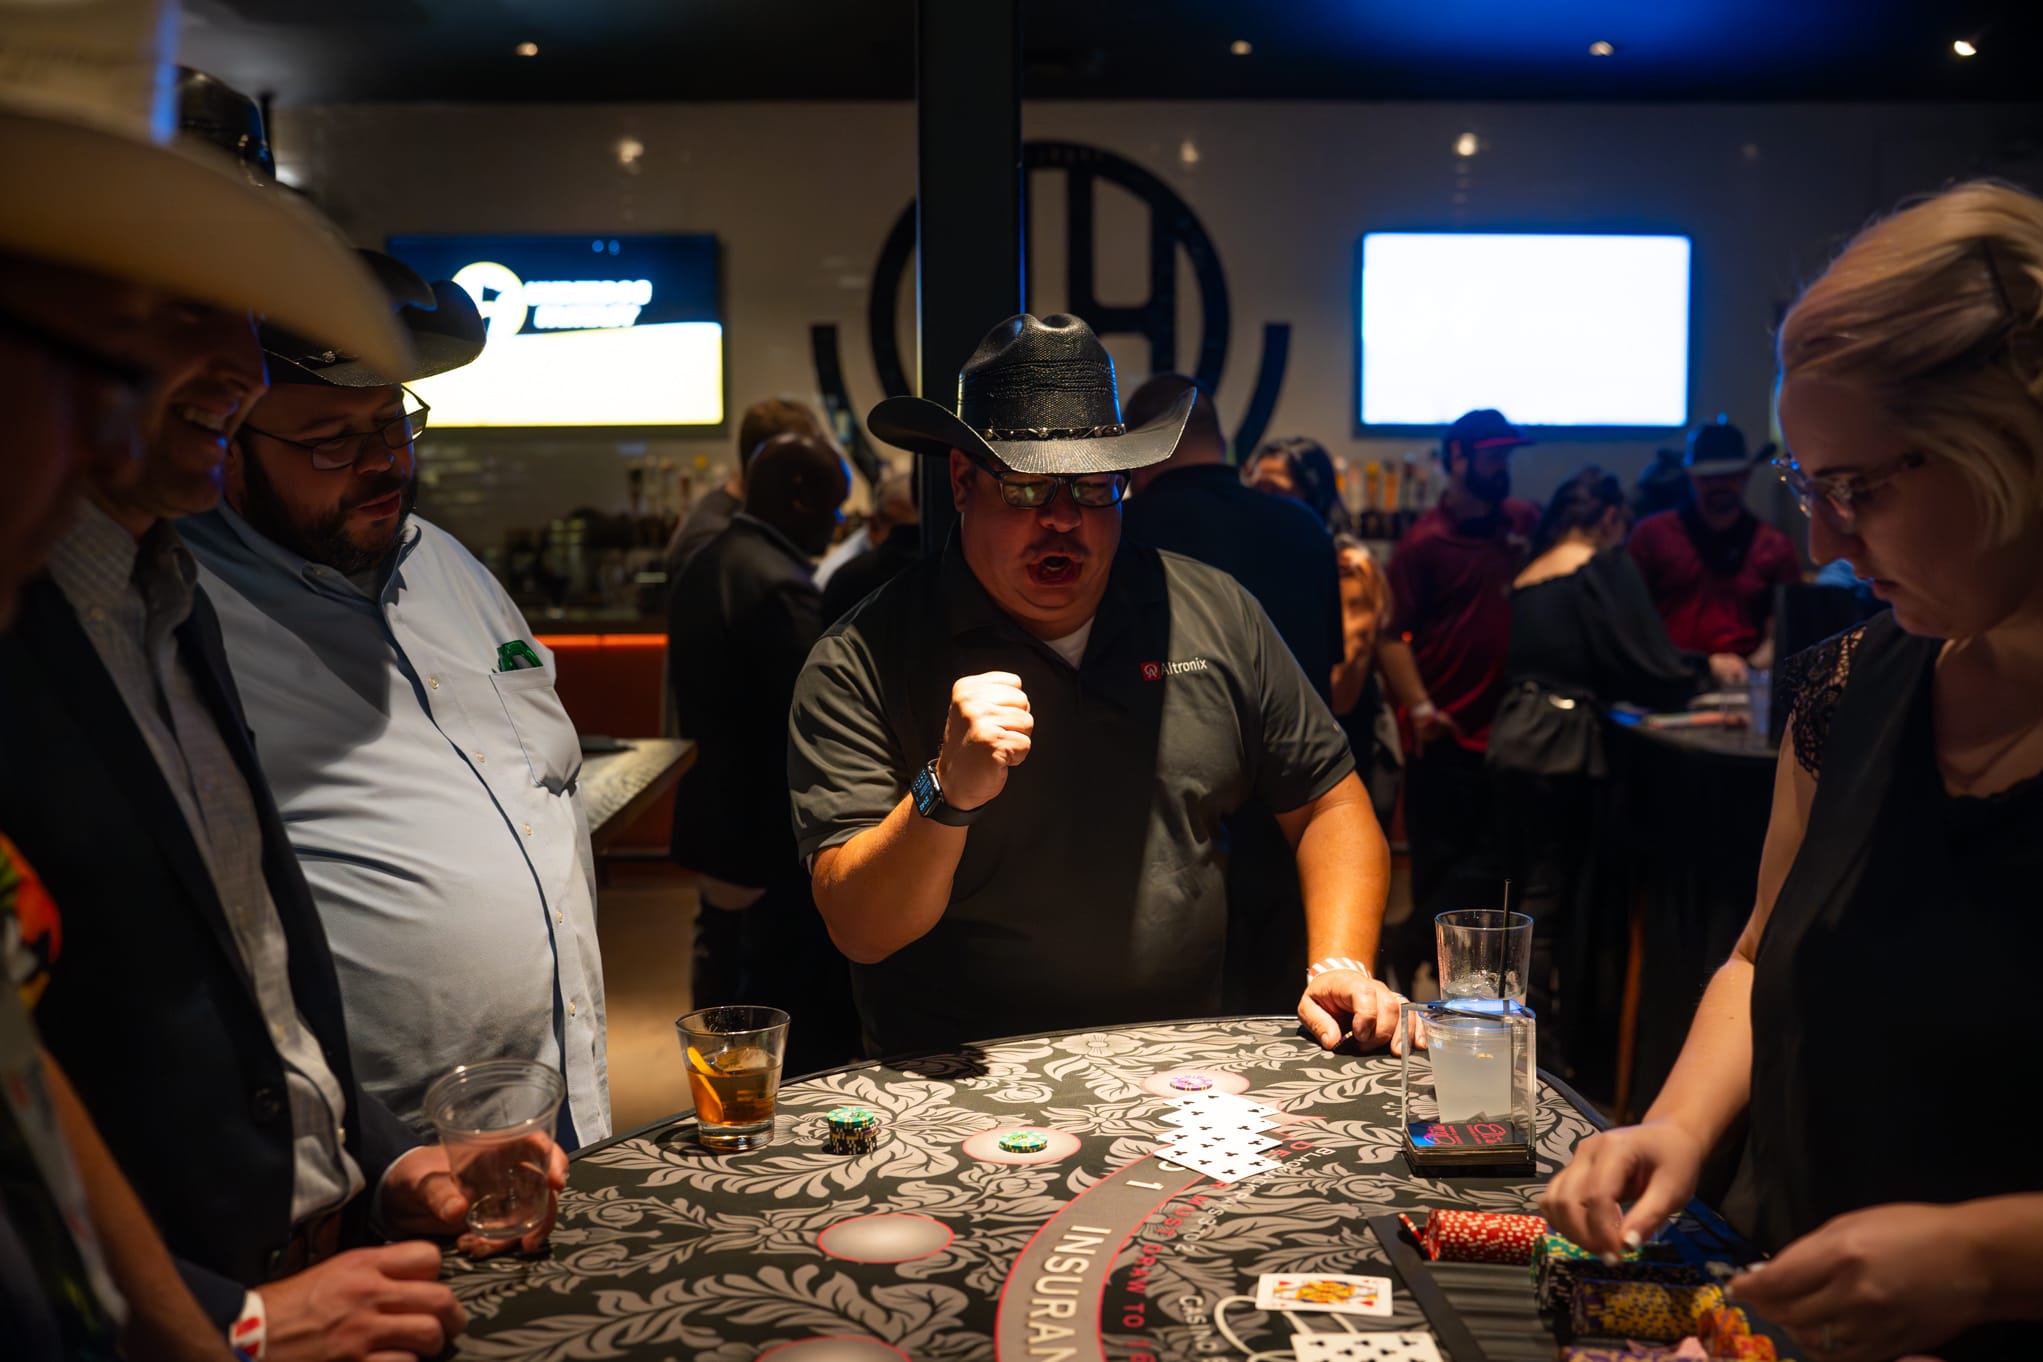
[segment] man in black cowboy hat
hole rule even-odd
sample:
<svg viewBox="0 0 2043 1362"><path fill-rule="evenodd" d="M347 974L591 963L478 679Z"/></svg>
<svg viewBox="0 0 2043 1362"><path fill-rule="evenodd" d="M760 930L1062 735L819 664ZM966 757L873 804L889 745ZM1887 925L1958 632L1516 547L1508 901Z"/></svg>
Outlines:
<svg viewBox="0 0 2043 1362"><path fill-rule="evenodd" d="M1255 601L1223 572L1122 541L1120 503L1131 470L1164 460L1178 441L1193 395L1133 431L1122 425L1110 358L1082 320L1022 315L994 327L960 373L958 412L912 397L882 402L867 422L878 439L947 461L959 528L942 550L896 578L823 636L803 672L790 718L789 772L798 844L831 935L850 958L868 1051L893 1052L1019 1032L1211 1013L1219 1004L1226 923L1224 818L1258 795L1274 811L1296 850L1310 930L1298 1015L1321 1043L1383 1044L1395 1031L1397 998L1369 975L1387 887L1387 852L1340 730Z"/></svg>
<svg viewBox="0 0 2043 1362"><path fill-rule="evenodd" d="M1678 648L1709 655L1730 654L1761 668L1770 666L1773 651L1770 627L1774 587L1801 581L1800 565L1790 538L1778 528L1760 522L1745 503L1751 471L1771 453L1770 445L1749 456L1743 433L1722 416L1690 433L1684 464L1695 495L1681 507L1645 517L1635 527L1628 545L1672 640Z"/></svg>

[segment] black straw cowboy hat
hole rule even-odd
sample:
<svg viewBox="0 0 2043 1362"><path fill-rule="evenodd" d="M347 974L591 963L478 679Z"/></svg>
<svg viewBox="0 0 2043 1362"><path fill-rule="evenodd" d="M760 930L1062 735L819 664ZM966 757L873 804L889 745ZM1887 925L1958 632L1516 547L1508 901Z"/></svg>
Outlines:
<svg viewBox="0 0 2043 1362"><path fill-rule="evenodd" d="M320 383L344 387L376 387L406 383L464 366L482 354L487 328L471 295L450 281L431 284L399 261L383 253L364 249L356 253L380 286L397 323L409 337L411 353L402 368L376 364L345 348L308 339L293 329L266 321L260 330L260 343L267 356L271 383ZM181 66L177 84L179 134L209 144L232 155L251 184L288 198L287 191L275 181L275 166L259 104L250 97L208 74Z"/></svg>
<svg viewBox="0 0 2043 1362"><path fill-rule="evenodd" d="M411 343L414 359L403 371L390 372L347 352L313 342L284 329L264 324L258 338L269 360L271 383L320 383L343 387L374 387L407 383L465 366L482 354L487 336L486 324L469 292L448 280L427 285L423 278L392 256L365 249L359 253L383 286Z"/></svg>
<svg viewBox="0 0 2043 1362"><path fill-rule="evenodd" d="M1189 389L1163 414L1132 430L1122 423L1112 359L1087 324L1075 316L1020 314L991 329L959 373L957 411L920 397L889 398L871 410L866 423L875 439L918 453L945 456L951 449L987 454L1012 471L1033 475L1064 475L1128 471L1163 461L1174 451L1197 394Z"/></svg>

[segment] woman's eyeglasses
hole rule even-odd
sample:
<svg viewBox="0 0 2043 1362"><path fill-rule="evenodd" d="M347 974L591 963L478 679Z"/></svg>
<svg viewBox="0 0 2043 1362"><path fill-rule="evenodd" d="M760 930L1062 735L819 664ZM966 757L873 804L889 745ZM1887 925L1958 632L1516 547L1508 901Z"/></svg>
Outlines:
<svg viewBox="0 0 2043 1362"><path fill-rule="evenodd" d="M247 426L242 431L308 452L313 468L323 471L336 471L351 467L358 462L365 447L374 439L394 452L407 448L426 427L430 407L407 389L402 389L407 407L397 416L367 431L344 433L314 441L297 440Z"/></svg>
<svg viewBox="0 0 2043 1362"><path fill-rule="evenodd" d="M1083 508L1102 509L1118 504L1124 498L1129 478L1123 473L1059 475L1033 475L1016 473L981 455L968 456L996 482L1003 502L1010 508L1040 510L1052 504L1060 487L1068 488L1073 503Z"/></svg>
<svg viewBox="0 0 2043 1362"><path fill-rule="evenodd" d="M1782 452L1772 460L1772 465L1795 497L1804 515L1822 514L1827 524L1841 534L1856 535L1859 510L1866 499L1909 471L1924 466L1928 456L1913 451L1863 472L1817 475L1806 473L1792 457Z"/></svg>

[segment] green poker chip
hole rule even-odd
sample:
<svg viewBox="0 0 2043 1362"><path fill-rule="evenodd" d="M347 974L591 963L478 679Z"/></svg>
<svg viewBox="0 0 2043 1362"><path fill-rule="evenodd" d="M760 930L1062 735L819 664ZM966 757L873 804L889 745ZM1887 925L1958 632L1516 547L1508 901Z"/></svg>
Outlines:
<svg viewBox="0 0 2043 1362"><path fill-rule="evenodd" d="M874 1130L878 1124L878 1117L872 1110L863 1107L841 1106L826 1112L826 1123L832 1133L854 1133Z"/></svg>
<svg viewBox="0 0 2043 1362"><path fill-rule="evenodd" d="M1031 1131L1017 1131L1002 1135L997 1142L998 1147L1002 1152L1021 1154L1041 1152L1048 1147L1049 1140L1042 1134Z"/></svg>

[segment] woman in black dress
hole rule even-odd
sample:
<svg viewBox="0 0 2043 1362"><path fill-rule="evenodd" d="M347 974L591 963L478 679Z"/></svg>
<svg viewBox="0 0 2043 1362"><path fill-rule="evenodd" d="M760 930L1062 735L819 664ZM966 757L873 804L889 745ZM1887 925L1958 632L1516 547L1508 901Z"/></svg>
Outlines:
<svg viewBox="0 0 2043 1362"><path fill-rule="evenodd" d="M1620 701L1654 709L1680 709L1716 675L1727 684L1743 667L1730 657L1711 659L1677 650L1670 642L1641 576L1623 546L1631 522L1623 487L1593 465L1565 482L1549 500L1536 537L1536 556L1514 581L1505 695L1493 724L1486 759L1496 786L1515 907L1534 917L1534 942L1527 1001L1540 1019L1540 1063L1563 1074L1594 1040L1584 990L1591 968L1580 903L1595 814L1595 793L1606 772L1602 727L1606 706Z"/></svg>
<svg viewBox="0 0 2043 1362"><path fill-rule="evenodd" d="M2003 185L1959 185L1865 230L1787 314L1779 339L1784 475L1810 512L1812 556L1848 562L1894 610L1786 664L1793 701L1753 916L1733 955L1709 985L1677 1068L1641 1124L1592 1137L1549 1188L1545 1209L1558 1230L1601 1252L1654 1229L1690 1197L1704 1156L1745 1114L1759 1206L1754 1233L1776 1256L1730 1286L1822 1362L1873 1362L1925 1351L1955 1362L2043 1357L2043 1168L2034 1137L2038 1073L2035 973L2043 956L2043 201Z"/></svg>

